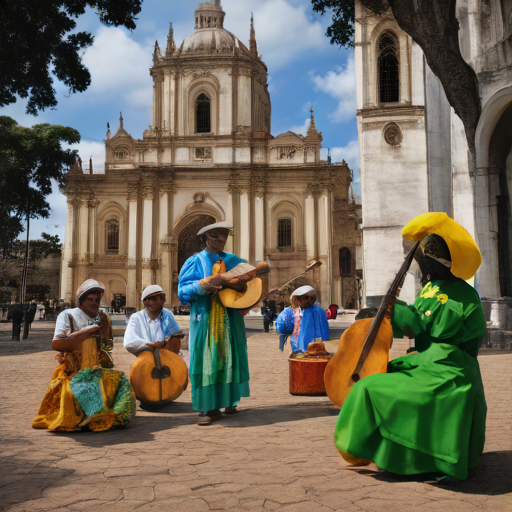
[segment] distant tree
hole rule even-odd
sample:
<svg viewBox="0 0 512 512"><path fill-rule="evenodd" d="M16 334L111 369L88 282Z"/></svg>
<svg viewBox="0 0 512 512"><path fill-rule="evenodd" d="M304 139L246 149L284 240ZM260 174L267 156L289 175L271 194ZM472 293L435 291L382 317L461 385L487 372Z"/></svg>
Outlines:
<svg viewBox="0 0 512 512"><path fill-rule="evenodd" d="M36 261L41 260L47 257L51 254L61 254L61 250L62 244L58 235L53 236L47 233L43 232L41 235L41 240L32 240L30 243L30 261Z"/></svg>
<svg viewBox="0 0 512 512"><path fill-rule="evenodd" d="M124 26L129 29L135 29L137 16L141 9L142 0L1 0L0 5L0 107L17 102L16 94L22 98L29 98L27 112L36 116L38 110L57 106L53 81L55 77L69 88L70 93L84 92L90 84L92 78L87 68L82 63L82 52L93 43L93 36L87 32L75 32L76 20L89 8L94 10L105 25Z"/></svg>
<svg viewBox="0 0 512 512"><path fill-rule="evenodd" d="M475 154L475 133L481 113L481 105L478 82L475 72L462 58L459 43L459 25L456 15L456 0L361 0L361 6L375 14L381 14L390 10L401 29L408 34L422 49L429 66L442 84L448 100L455 112L463 122L470 152L473 161ZM354 25L355 19L354 0L312 0L313 11L332 16L332 23L327 30L327 34L331 39L331 43L349 47L353 46Z"/></svg>
<svg viewBox="0 0 512 512"><path fill-rule="evenodd" d="M55 125L41 124L28 128L20 127L12 118L0 116L0 206L0 226L9 226L9 230L0 229L0 251L4 257L8 255L16 238L23 230L22 221L26 222L27 241L25 251L25 262L24 275L26 279L26 267L29 255L29 220L41 217L47 218L51 207L45 199L52 192L52 179L62 185L64 171L75 162L77 151L62 148L62 143L74 144L80 141L80 134L72 128ZM22 301L24 292L24 282L22 288Z"/></svg>

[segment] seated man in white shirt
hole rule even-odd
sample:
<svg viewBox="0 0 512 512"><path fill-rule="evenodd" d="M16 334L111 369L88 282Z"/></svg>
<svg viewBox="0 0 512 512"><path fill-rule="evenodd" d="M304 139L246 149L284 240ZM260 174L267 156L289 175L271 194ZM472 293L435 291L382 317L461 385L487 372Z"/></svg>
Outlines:
<svg viewBox="0 0 512 512"><path fill-rule="evenodd" d="M143 290L141 299L145 309L131 315L124 337L124 347L130 352L137 355L144 350L159 348L165 348L179 354L181 343L182 333L172 313L163 307L166 299L164 291L159 285L150 285Z"/></svg>

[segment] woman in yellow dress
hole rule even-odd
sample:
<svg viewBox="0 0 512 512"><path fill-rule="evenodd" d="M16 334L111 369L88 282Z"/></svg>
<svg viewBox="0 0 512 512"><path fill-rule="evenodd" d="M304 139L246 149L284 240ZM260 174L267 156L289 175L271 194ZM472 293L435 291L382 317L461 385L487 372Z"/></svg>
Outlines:
<svg viewBox="0 0 512 512"><path fill-rule="evenodd" d="M82 284L77 291L77 308L63 311L58 317L52 346L59 354L56 358L60 363L53 373L50 385L40 407L38 415L33 421L32 426L36 429L47 429L53 431L79 431L87 428L93 431L103 431L113 427L126 425L134 414L136 405L135 397L128 381L123 372L113 369L113 361L106 349L112 346L112 329L109 317L99 309L105 286L97 281L90 279Z"/></svg>

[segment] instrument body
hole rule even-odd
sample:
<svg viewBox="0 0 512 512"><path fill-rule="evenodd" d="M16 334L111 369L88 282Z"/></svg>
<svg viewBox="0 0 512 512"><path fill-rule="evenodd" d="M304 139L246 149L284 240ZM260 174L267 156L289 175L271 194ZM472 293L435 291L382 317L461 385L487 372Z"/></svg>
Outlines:
<svg viewBox="0 0 512 512"><path fill-rule="evenodd" d="M213 274L222 273L228 278L230 278L228 283L218 293L220 299L224 307L241 310L250 308L256 305L261 299L263 286L262 281L259 276L269 273L270 269L266 262L260 262L254 267L246 263L241 263L234 268L227 272L214 266Z"/></svg>
<svg viewBox="0 0 512 512"><path fill-rule="evenodd" d="M324 376L327 394L337 407L342 407L352 385L364 377L376 373L386 373L393 334L390 320L392 311L420 241L418 241L407 255L387 294L383 299L375 318L359 320L343 333L336 353L328 365Z"/></svg>
<svg viewBox="0 0 512 512"><path fill-rule="evenodd" d="M354 382L352 377L367 336L371 328L373 318L355 321L341 336L337 351L325 369L324 379L326 392L330 400L337 406L341 408ZM367 358L365 364L359 374L361 378L377 373L386 373L388 358L393 336L390 320L386 317L382 323L372 349Z"/></svg>
<svg viewBox="0 0 512 512"><path fill-rule="evenodd" d="M166 349L155 349L141 352L132 366L130 370L130 383L134 391L136 398L144 402L155 405L164 405L178 398L188 386L188 369L186 364L179 355Z"/></svg>

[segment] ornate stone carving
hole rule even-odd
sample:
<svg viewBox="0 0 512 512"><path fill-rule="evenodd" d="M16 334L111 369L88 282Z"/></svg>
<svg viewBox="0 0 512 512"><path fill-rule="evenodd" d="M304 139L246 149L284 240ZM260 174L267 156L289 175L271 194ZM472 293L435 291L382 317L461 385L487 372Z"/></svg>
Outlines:
<svg viewBox="0 0 512 512"><path fill-rule="evenodd" d="M137 201L138 194L139 190L138 184L130 184L128 185L127 194L127 200L130 201Z"/></svg>
<svg viewBox="0 0 512 512"><path fill-rule="evenodd" d="M298 146L287 146L285 147L277 147L277 158L280 159L291 159L295 158L296 154L297 154L302 152L302 148Z"/></svg>
<svg viewBox="0 0 512 512"><path fill-rule="evenodd" d="M212 160L212 148L210 147L196 147L195 150L194 154L195 160L210 161Z"/></svg>
<svg viewBox="0 0 512 512"><path fill-rule="evenodd" d="M153 177L152 177L145 175L143 178L142 190L144 198L147 199L154 199L154 196L155 190L157 186L157 180Z"/></svg>
<svg viewBox="0 0 512 512"><path fill-rule="evenodd" d="M230 176L230 180L228 186L228 192L231 194L239 194L243 191L241 185L238 180L239 180L240 175L236 172L231 172Z"/></svg>
<svg viewBox="0 0 512 512"><path fill-rule="evenodd" d="M252 77L253 73L253 71L251 67L241 66L238 69L238 74L241 75L245 76Z"/></svg>
<svg viewBox="0 0 512 512"><path fill-rule="evenodd" d="M383 130L383 135L386 142L390 145L395 148L400 147L403 140L403 135L401 129L396 123L392 122L387 124L386 124Z"/></svg>

